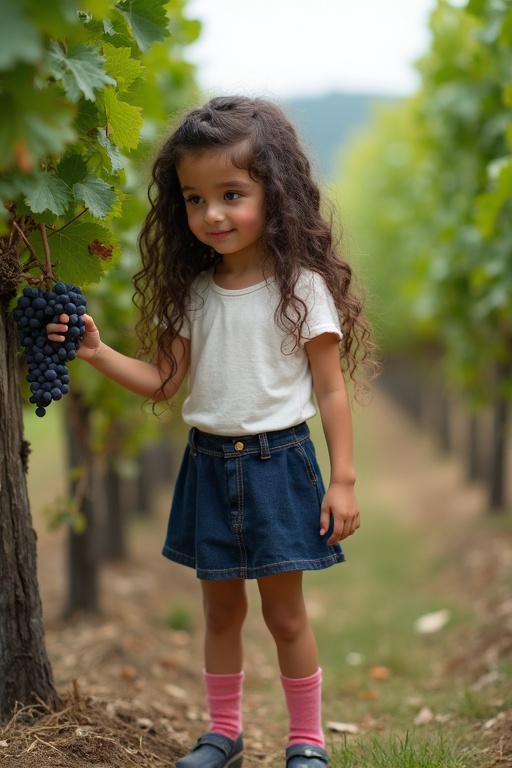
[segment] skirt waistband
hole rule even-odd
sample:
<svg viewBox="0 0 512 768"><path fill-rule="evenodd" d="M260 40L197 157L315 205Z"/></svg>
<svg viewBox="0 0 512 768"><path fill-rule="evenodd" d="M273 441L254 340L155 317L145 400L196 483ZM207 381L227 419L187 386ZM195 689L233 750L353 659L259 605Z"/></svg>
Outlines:
<svg viewBox="0 0 512 768"><path fill-rule="evenodd" d="M203 432L195 428L190 429L189 442L193 456L198 452L226 458L235 458L247 454L259 453L262 459L270 459L273 451L299 444L308 439L310 434L309 428L305 421L300 424L286 429L261 433L253 435L229 436L221 436Z"/></svg>

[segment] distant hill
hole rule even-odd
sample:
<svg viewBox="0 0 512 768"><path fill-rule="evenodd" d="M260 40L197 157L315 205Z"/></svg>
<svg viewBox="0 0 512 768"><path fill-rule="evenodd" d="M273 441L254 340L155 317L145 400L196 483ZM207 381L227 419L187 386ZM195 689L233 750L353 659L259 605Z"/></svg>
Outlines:
<svg viewBox="0 0 512 768"><path fill-rule="evenodd" d="M314 164L324 179L332 178L337 166L337 155L340 149L354 134L359 129L368 124L375 104L396 101L396 97L359 93L331 93L323 96L294 98L287 100L285 104L310 153Z"/></svg>

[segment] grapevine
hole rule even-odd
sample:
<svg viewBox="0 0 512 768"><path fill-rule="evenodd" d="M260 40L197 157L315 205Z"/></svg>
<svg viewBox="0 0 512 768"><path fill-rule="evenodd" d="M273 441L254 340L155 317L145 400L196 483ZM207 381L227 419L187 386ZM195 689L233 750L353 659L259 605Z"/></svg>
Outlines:
<svg viewBox="0 0 512 768"><path fill-rule="evenodd" d="M13 311L13 317L17 325L18 336L28 367L26 378L30 385L31 396L29 401L36 406L35 414L41 417L45 415L47 407L54 401L60 400L69 390L69 375L67 363L75 359L77 350L84 335L85 327L83 316L86 311L86 301L79 287L60 281L55 283L53 290L43 290L28 285L24 288ZM64 343L51 341L47 336L46 327L49 322L58 322L62 312L69 316L68 329Z"/></svg>

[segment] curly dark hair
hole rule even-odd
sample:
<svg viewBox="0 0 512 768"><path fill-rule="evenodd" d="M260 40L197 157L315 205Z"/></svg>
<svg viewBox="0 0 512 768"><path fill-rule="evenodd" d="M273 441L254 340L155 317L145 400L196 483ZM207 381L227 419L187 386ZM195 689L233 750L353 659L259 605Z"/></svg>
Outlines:
<svg viewBox="0 0 512 768"><path fill-rule="evenodd" d="M276 312L276 322L299 341L306 314L306 305L295 293L295 287L303 269L310 269L323 277L334 299L343 332L341 365L355 384L356 395L369 389L368 383L377 367L373 354L375 349L369 324L362 312L362 301L354 292L352 269L342 257L333 234L332 215L327 218L323 212L320 191L312 176L311 167L294 127L282 109L277 105L264 99L237 96L212 98L206 105L188 112L163 144L154 163L148 194L150 207L139 238L143 268L134 276L135 302L142 314L137 329L141 344L140 355L151 353L155 349L169 361L171 379L176 369L176 362L171 351L171 344L182 328L192 283L199 273L210 268L221 260L214 250L197 239L189 229L185 204L177 173L177 164L185 154L211 150L227 151L232 164L248 171L252 177L263 185L265 191L264 216L265 224L259 251L264 254L263 273L274 276L279 286L281 298Z"/></svg>

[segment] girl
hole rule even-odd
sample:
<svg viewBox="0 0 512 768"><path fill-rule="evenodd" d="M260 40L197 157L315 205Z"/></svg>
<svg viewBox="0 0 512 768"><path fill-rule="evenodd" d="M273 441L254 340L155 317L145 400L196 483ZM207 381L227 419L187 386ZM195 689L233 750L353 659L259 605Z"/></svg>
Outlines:
<svg viewBox="0 0 512 768"><path fill-rule="evenodd" d="M321 724L321 676L316 643L306 614L302 585L302 571L323 569L345 559L339 542L355 532L360 523L354 485L350 408L342 368L360 388L360 364L371 360L370 330L351 287L351 269L336 251L330 227L320 212L320 195L295 131L280 107L259 98L217 98L186 115L161 149L154 166L150 194L151 208L141 232L142 269L134 278L136 302L142 312L138 328L143 356L154 350L152 362L125 357L103 344L92 318L85 316L86 333L77 355L123 386L151 400L172 399L188 373L189 389L182 414L191 431L175 490L163 555L196 570L202 590L206 628L204 678L211 725L189 755L177 761L178 768L241 768L243 748L241 714L243 671L241 633L247 609L245 579L257 579L264 619L275 641L289 719L289 734L285 758L287 768L325 768L328 760ZM327 492L322 483L306 421L315 414L313 391L319 408L330 456L331 474ZM47 326L50 339L63 341L68 317L62 314L60 323Z"/></svg>

